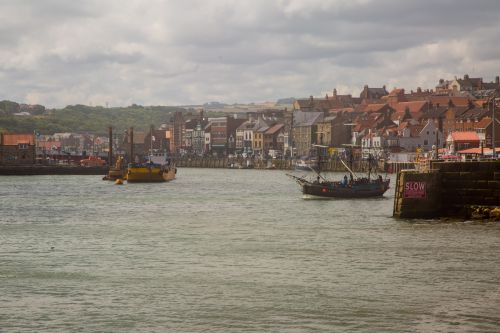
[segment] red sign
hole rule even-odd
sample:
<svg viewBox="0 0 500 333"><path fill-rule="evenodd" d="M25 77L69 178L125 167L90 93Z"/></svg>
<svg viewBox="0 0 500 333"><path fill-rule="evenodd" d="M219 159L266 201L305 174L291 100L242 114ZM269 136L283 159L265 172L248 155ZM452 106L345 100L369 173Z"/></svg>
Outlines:
<svg viewBox="0 0 500 333"><path fill-rule="evenodd" d="M426 182L409 181L404 183L404 198L425 198L426 196Z"/></svg>

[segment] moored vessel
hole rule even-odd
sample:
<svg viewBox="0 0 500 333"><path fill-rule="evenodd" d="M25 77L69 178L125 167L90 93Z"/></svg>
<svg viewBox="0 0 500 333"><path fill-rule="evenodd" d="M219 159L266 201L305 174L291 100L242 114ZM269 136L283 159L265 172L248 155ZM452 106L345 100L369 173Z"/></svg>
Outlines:
<svg viewBox="0 0 500 333"><path fill-rule="evenodd" d="M340 160L349 173L350 177L345 176L341 181L334 181L326 179L321 173L321 155L318 155L318 162L316 172L317 176L315 180L310 180L305 177L299 177L287 174L294 179L301 187L304 198L318 197L321 198L359 198L378 197L383 195L389 188L390 178L384 178L380 175L375 178L371 178L371 157L368 161L368 173L367 177L358 177L341 158ZM323 146L316 145L316 147L323 148L327 148Z"/></svg>
<svg viewBox="0 0 500 333"><path fill-rule="evenodd" d="M177 170L175 165L166 155L160 154L156 154L156 157L164 158L160 163L158 160L154 161L151 155L150 158L147 162L141 163L131 163L128 165L127 172L125 176L128 183L139 182L163 182L170 181L175 179Z"/></svg>

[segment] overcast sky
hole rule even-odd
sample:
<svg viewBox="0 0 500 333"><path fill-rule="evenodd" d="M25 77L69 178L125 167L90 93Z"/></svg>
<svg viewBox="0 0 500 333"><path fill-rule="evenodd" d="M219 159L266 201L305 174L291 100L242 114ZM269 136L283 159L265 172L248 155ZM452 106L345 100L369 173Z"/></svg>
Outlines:
<svg viewBox="0 0 500 333"><path fill-rule="evenodd" d="M126 106L134 103L144 105L184 105L218 101L227 103L272 101L286 97L324 96L335 88L341 93L359 94L364 84L374 87L402 87L406 89L434 88L439 78L452 79L467 73L472 77L482 77L489 82L500 73L500 0L440 0L395 1L391 0L131 0L85 0L79 1L57 0L0 0L0 98L55 107L76 104Z"/></svg>

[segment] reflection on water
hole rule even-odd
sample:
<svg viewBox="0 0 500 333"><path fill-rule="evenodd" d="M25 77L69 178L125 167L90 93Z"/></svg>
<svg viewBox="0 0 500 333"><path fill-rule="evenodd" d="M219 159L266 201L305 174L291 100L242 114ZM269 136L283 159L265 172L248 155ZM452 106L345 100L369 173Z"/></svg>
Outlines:
<svg viewBox="0 0 500 333"><path fill-rule="evenodd" d="M72 176L0 177L0 331L159 332L317 331L402 332L496 331L500 324L500 293L499 224L489 223L410 221L392 219L393 188L380 199L334 200L303 200L298 186L280 171L194 169L180 169L174 182L159 184L129 184L117 186L96 176ZM344 174L332 174L339 179Z"/></svg>

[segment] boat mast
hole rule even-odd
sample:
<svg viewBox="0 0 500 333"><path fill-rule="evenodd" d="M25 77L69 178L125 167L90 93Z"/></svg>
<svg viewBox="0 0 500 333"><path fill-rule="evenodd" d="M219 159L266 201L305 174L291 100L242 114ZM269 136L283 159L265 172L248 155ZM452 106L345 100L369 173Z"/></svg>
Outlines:
<svg viewBox="0 0 500 333"><path fill-rule="evenodd" d="M153 150L153 125L151 125L150 130L150 147L149 162L153 161L152 160Z"/></svg>
<svg viewBox="0 0 500 333"><path fill-rule="evenodd" d="M134 163L135 162L134 153L134 144L133 131L133 127L130 127L129 131L130 141L130 163Z"/></svg>
<svg viewBox="0 0 500 333"><path fill-rule="evenodd" d="M314 148L315 146L318 158L317 168L316 170L310 166L308 167L312 170L317 173L318 176L325 181L327 180L321 175L321 152L322 154L321 148L326 148L326 146L314 144L313 145Z"/></svg>
<svg viewBox="0 0 500 333"><path fill-rule="evenodd" d="M368 160L368 180L370 180L370 176L372 164L372 155L373 154L369 153Z"/></svg>
<svg viewBox="0 0 500 333"><path fill-rule="evenodd" d="M113 164L113 135L112 128L113 127L109 126L109 142L108 159L108 165L111 167Z"/></svg>

